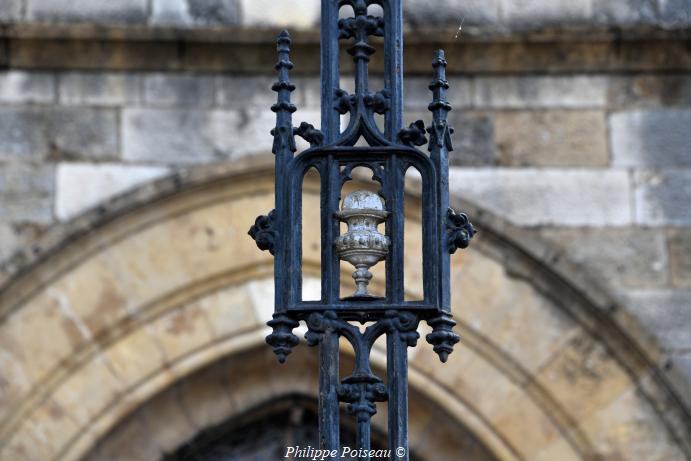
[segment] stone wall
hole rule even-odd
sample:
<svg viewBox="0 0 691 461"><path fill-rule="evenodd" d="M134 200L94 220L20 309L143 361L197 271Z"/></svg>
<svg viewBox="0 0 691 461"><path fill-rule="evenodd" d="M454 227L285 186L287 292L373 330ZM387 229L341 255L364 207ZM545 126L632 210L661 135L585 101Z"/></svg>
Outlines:
<svg viewBox="0 0 691 461"><path fill-rule="evenodd" d="M289 24L299 27L312 27L318 22L320 0L121 0L113 3L106 0L78 1L56 0L3 0L0 4L0 20L7 22L93 22L107 24L119 24L187 27L241 25L247 26ZM407 22L413 26L454 23L502 29L532 29L537 27L589 24L622 26L643 25L670 28L686 27L691 23L691 3L686 0L417 0L407 3Z"/></svg>
<svg viewBox="0 0 691 461"><path fill-rule="evenodd" d="M485 0L481 1L408 1L409 41L416 51L406 62L412 73L406 84L407 121L429 117L426 108L430 97L423 71L439 42L450 49L452 123L456 128L451 185L454 192L552 242L564 256L582 264L591 275L613 289L657 339L679 369L691 379L691 128L691 55L688 44L691 4L688 0L607 0L534 1ZM96 1L0 0L0 20L8 24L0 33L0 251L7 273L22 265L45 230L134 187L194 165L233 161L244 156L269 153L273 115L268 109L274 99L270 74L273 52L269 38L280 24L289 23L302 31L296 46L296 63L305 69L296 79L297 118L317 123L319 111L316 44L317 1L159 0ZM418 34L438 25L437 35Z"/></svg>

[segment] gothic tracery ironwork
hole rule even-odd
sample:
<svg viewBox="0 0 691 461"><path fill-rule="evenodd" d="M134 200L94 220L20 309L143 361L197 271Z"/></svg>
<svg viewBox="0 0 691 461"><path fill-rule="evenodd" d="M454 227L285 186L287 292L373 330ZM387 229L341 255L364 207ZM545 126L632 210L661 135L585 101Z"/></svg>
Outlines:
<svg viewBox="0 0 691 461"><path fill-rule="evenodd" d="M275 258L275 314L269 325L274 331L266 338L282 363L299 341L293 330L304 320L308 326L307 342L320 350L319 428L322 449L339 449L339 402L347 403L349 412L357 418L357 448L370 448L370 419L376 412L376 402L389 401L389 447L407 447L407 348L417 345L419 322L426 321L433 331L425 337L444 363L460 338L453 330L450 300L450 255L458 249L467 247L476 231L466 216L449 208L448 185L448 159L453 131L446 120L451 107L447 100L446 60L443 51L438 51L432 63L434 77L429 86L433 97L428 109L434 114L429 127L421 120L402 128L402 0L322 0L322 130L304 122L295 129L292 118L296 108L290 100L295 87L289 79L291 38L286 30L278 36L278 82L272 86L279 96L272 109L276 114L273 151L276 157L276 209L266 216L260 216L250 232L260 249L271 251ZM369 245L378 244L377 255L385 255L385 297L365 296L341 297L340 254L336 244L340 234L338 214L343 184L351 180L354 167L367 167L381 187L378 193L385 210L377 211L386 228L386 249L370 224L368 233L362 230L353 244L366 253ZM315 302L302 300L302 190L305 174L314 167L321 180L321 298ZM404 295L404 183L406 171L412 167L419 173L422 187L422 246L423 300L407 301ZM368 78L370 58L377 50L369 41L371 36L384 37L385 88L371 92ZM351 40L347 50L354 62L355 89L353 95L340 88L339 40ZM370 353L375 340L385 334L387 342L387 383L371 371ZM342 336L355 350L355 367L351 375L341 380L339 374L339 340ZM296 156L295 136L301 136L312 146ZM353 17L339 19L339 12L344 5L353 8ZM376 4L384 11L381 17L368 14L369 7ZM340 115L350 114L348 125L341 131ZM353 322L374 322L362 332ZM368 276L361 267L359 294ZM384 116L384 130L377 125L376 114ZM416 148L427 144L429 156ZM378 210L362 209L363 216ZM391 459L408 459L406 454Z"/></svg>

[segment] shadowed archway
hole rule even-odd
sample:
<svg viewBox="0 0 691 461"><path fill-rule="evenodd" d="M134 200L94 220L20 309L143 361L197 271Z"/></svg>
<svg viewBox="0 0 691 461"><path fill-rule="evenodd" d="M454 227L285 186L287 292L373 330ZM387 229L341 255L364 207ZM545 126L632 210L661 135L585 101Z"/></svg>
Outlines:
<svg viewBox="0 0 691 461"><path fill-rule="evenodd" d="M286 368L279 374L286 382L305 381L299 388L288 386L274 393L265 394L255 387L262 377L270 378L268 368L275 366L275 359L262 345L244 353L222 359L176 383L148 401L116 426L86 457L87 461L147 459L155 459L159 454L156 445L158 425L163 424L177 428L177 436L182 442L163 455L163 461L221 461L242 459L263 460L284 459L287 446L317 447L316 386L309 382L315 375L304 371L314 370L318 359L312 349L299 348L292 357L294 369ZM422 404L433 413L437 427L451 427L454 435L442 441L451 449L441 452L411 453L411 460L420 461L424 460L457 459L451 455L446 458L446 453L462 453L467 461L494 461L493 457L470 432L462 428L441 408L414 390L412 398L418 403L410 415L414 418L419 415ZM341 430L342 446L354 447L355 428L351 417L343 414ZM379 418L373 432L373 449L386 449L386 428L382 426L383 420ZM252 401L257 403L247 409L234 409L228 401L244 399L248 394L260 394L262 398L253 397ZM344 368L352 367L352 357L344 356ZM434 440L433 444L442 443L441 437L429 434ZM215 424L208 424L222 417L226 418ZM385 406L379 408L380 413L385 411ZM166 414L165 421L159 418Z"/></svg>

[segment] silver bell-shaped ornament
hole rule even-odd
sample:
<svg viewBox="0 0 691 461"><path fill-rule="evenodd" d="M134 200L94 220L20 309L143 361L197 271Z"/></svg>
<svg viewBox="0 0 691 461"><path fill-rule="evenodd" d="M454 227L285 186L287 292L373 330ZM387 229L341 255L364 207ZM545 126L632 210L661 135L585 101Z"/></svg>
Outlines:
<svg viewBox="0 0 691 461"><path fill-rule="evenodd" d="M342 210L335 214L337 218L347 224L348 228L347 232L337 238L335 243L337 253L340 259L352 264L356 269L353 275L357 289L351 298L369 298L373 297L368 291L368 285L373 276L369 269L387 257L390 245L390 239L378 231L377 226L385 221L389 214L384 208L383 200L375 193L360 190L350 193L343 201Z"/></svg>

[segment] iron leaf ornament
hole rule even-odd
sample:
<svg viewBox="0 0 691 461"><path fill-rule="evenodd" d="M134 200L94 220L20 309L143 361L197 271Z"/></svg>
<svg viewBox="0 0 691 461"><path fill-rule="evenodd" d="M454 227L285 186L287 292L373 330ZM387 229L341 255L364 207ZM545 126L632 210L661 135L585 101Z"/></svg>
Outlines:
<svg viewBox="0 0 691 461"><path fill-rule="evenodd" d="M410 124L409 128L402 129L399 133L399 138L400 142L406 145L412 146L413 145L418 146L422 146L427 143L427 139L425 135L426 131L424 121L418 120Z"/></svg>
<svg viewBox="0 0 691 461"><path fill-rule="evenodd" d="M258 248L263 251L269 251L271 255L275 255L275 244L277 236L277 232L275 224L276 210L272 210L268 215L262 215L256 218L255 223L250 229L248 233L255 241Z"/></svg>
<svg viewBox="0 0 691 461"><path fill-rule="evenodd" d="M459 249L466 249L470 244L471 240L477 232L473 225L470 221L466 214L456 212L450 207L447 212L447 231L448 235L447 244L449 248L449 253L454 254Z"/></svg>

